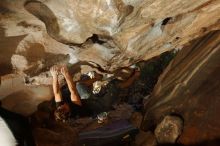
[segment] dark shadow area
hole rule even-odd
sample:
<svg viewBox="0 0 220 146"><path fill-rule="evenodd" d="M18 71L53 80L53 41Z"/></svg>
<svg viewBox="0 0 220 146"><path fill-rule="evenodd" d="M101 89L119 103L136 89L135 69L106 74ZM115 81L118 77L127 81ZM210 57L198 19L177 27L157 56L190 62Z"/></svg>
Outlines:
<svg viewBox="0 0 220 146"><path fill-rule="evenodd" d="M5 14L11 13L13 12L9 9L5 7L0 3L0 14L4 15Z"/></svg>
<svg viewBox="0 0 220 146"><path fill-rule="evenodd" d="M172 19L172 17L168 17L163 20L161 25L165 25L169 23L168 22Z"/></svg>
<svg viewBox="0 0 220 146"><path fill-rule="evenodd" d="M141 114L145 113L146 107L146 106L149 102L151 99L151 95L155 86L158 81L159 77L172 60L175 58L178 53L179 52L173 51L166 52L162 54L159 56L155 57L148 61L143 61L138 63L139 68L140 66L141 72L140 80L134 83L133 87L129 90L129 95L128 99L132 99L132 101L134 97L136 103L140 103L138 104L142 106L137 108L138 109L143 113ZM154 130L156 127L153 120L149 119L148 118L147 124L149 125L148 128L149 131L154 131ZM177 113L166 113L169 114L173 114L175 115ZM155 115L149 115L150 117L152 116L153 117Z"/></svg>
<svg viewBox="0 0 220 146"><path fill-rule="evenodd" d="M102 44L106 42L104 41L99 39L99 36L96 34L92 34L94 35L90 38L94 44L95 43Z"/></svg>
<svg viewBox="0 0 220 146"><path fill-rule="evenodd" d="M28 118L27 118L23 116L9 111L1 107L0 108L0 114L1 118L3 118L7 124L9 128L14 136L19 146L35 146L35 142L33 137L32 134L30 127L30 122L29 124Z"/></svg>
<svg viewBox="0 0 220 146"><path fill-rule="evenodd" d="M204 141L197 143L188 145L178 144L160 144L157 146L219 146L220 144L220 139L213 139L215 140L210 140Z"/></svg>

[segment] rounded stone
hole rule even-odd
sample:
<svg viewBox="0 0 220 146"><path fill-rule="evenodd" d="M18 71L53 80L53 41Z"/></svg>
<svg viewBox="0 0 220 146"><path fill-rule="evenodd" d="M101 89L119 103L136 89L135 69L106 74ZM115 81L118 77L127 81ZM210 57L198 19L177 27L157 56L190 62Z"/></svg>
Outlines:
<svg viewBox="0 0 220 146"><path fill-rule="evenodd" d="M154 132L158 143L163 144L171 143L175 143L179 136L181 135L183 127L183 122L181 118L176 116L165 116L165 117L157 126Z"/></svg>

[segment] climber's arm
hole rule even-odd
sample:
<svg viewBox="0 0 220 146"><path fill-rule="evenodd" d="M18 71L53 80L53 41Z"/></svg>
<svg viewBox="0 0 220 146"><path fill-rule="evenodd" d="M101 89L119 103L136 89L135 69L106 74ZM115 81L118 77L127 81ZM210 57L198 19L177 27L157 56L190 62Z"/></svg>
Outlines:
<svg viewBox="0 0 220 146"><path fill-rule="evenodd" d="M52 87L53 85L53 91L55 98L55 102L61 102L62 100L62 96L59 85L58 78L58 73L57 69L58 71L57 67L52 67L50 70L51 73L53 78Z"/></svg>
<svg viewBox="0 0 220 146"><path fill-rule="evenodd" d="M77 91L75 82L73 81L72 77L69 72L66 66L64 66L61 68L61 72L64 76L66 80L69 90L71 94L71 101L76 104L81 106L82 102L81 104L81 100L79 96Z"/></svg>

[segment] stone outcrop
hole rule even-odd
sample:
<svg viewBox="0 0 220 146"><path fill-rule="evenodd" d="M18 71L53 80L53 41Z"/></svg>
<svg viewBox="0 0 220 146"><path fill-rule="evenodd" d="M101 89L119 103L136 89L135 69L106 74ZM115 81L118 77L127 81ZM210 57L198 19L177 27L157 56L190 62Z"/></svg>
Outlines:
<svg viewBox="0 0 220 146"><path fill-rule="evenodd" d="M19 113L24 115L26 116L31 114L37 110L37 107L41 102L51 100L53 96L52 93L53 93L50 87L48 86L27 86L24 84L24 80L22 76L16 75L6 75L8 76L1 77L0 92L0 100L2 104L1 106L13 112Z"/></svg>
<svg viewBox="0 0 220 146"><path fill-rule="evenodd" d="M8 41L10 39L10 45L1 50L2 54L8 55L2 63L2 66L9 66L7 71L0 70L5 73L12 73L15 69L19 74L25 74L30 77L37 76L43 72L47 72L50 67L55 64L65 64L69 63L73 64L80 61L92 62L95 67L102 69L102 72L113 72L122 67L128 66L140 60L146 60L172 49L180 49L188 42L213 30L219 29L220 9L220 4L218 0L183 1L179 0L174 1L148 0L138 0L134 1L124 0L86 0L82 1L78 0L59 0L55 1L51 0L41 0L37 1L31 0L12 1L4 0L0 2L1 15L0 13L0 23L2 30L1 37ZM35 81L41 84L47 84L36 78ZM44 79L48 75L43 74Z"/></svg>
<svg viewBox="0 0 220 146"><path fill-rule="evenodd" d="M180 116L184 121L184 125L182 133L177 141L186 145L199 144L203 142L208 145L211 144L215 145L215 141L220 137L220 131L219 114L220 108L219 104L220 100L219 98L220 92L220 65L220 31L216 31L210 33L204 37L194 41L187 47L181 50L160 77L149 102L146 106L146 111L142 125L143 129L147 130L156 126L162 120L164 116L172 114Z"/></svg>
<svg viewBox="0 0 220 146"><path fill-rule="evenodd" d="M59 64L67 64L75 72L86 72L91 70L95 70L103 74L108 73L117 76L117 75L124 76L124 74L117 73L119 69L132 65L139 61L150 59L172 49L181 50L173 61L161 76L150 98L146 105L146 112L142 124L142 129L146 131L156 127L166 115L177 115L184 120L184 125L183 130L176 142L188 145L195 144L204 141L208 143L220 137L219 107L220 83L220 67L219 69L220 51L220 28L220 0L157 0L15 0L0 0L0 74L1 78L0 91L0 98L3 107L15 112L30 115L35 111L38 104L46 100L51 100L52 96L51 88L43 85L51 85L51 80L49 70L52 65ZM150 143L156 146L156 140L152 133L148 134L142 131L139 136L138 145L146 145ZM45 131L38 128L39 140L43 142L42 145L49 144L41 136ZM60 137L61 133L56 134L46 131L53 140L58 137L65 141L65 137ZM142 141L142 136L151 139ZM140 118L137 118L135 124L140 123ZM69 134L76 133L73 131L65 131ZM71 145L75 142L68 138Z"/></svg>
<svg viewBox="0 0 220 146"><path fill-rule="evenodd" d="M180 49L186 45L190 41L206 34L211 31L220 29L219 21L220 19L220 4L219 0L193 0L189 1L175 0L176 1L168 0L102 0L44 0L19 0L15 1L7 0L0 0L0 76L4 76L2 84L0 88L7 87L6 82L14 81L13 75L7 74L14 74L18 75L20 88L15 89L10 87L11 91L4 92L0 89L2 98L11 97L17 92L21 93L24 99L36 99L28 102L19 97L19 103L31 103L30 111L36 108L37 104L42 101L51 99L52 97L49 87L43 87L47 92L45 96L37 97L36 94L23 94L23 90L30 89L31 93L37 86L24 87L26 85L47 85L51 84L50 74L48 71L50 67L56 64L67 64L71 67L77 67L73 68L74 72L84 72L95 69L102 73L111 73L117 75L118 69L129 66L141 60L147 60L164 52L174 49ZM12 107L16 110L16 106L10 106L7 103L7 107Z"/></svg>

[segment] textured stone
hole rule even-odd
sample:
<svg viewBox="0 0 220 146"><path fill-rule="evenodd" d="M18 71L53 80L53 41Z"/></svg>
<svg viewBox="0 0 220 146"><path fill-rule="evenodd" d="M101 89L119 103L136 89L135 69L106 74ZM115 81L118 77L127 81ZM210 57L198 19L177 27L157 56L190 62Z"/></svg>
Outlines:
<svg viewBox="0 0 220 146"><path fill-rule="evenodd" d="M219 0L193 0L189 1L175 0L175 2L170 0L165 1L161 0L82 0L41 0L37 1L31 0L19 0L15 1L7 0L0 0L0 41L1 45L0 50L0 75L15 74L19 74L21 78L25 77L25 83L30 85L51 84L51 80L49 70L50 67L56 64L67 64L71 67L77 65L77 69L73 73L82 72L81 65L88 66L84 71L94 70L94 68L102 73L110 73L117 76L117 72L120 68L129 66L141 60L147 60L164 52L173 49L180 49L188 44L189 41L204 35L211 31L219 29L220 9L220 4Z"/></svg>
<svg viewBox="0 0 220 146"><path fill-rule="evenodd" d="M146 130L156 126L164 116L171 114L176 114L181 116L184 120L184 125L183 132L177 141L185 145L198 144L202 144L203 142L210 143L216 139L217 140L220 136L219 112L220 110L219 102L220 86L220 70L219 66L220 62L220 31L215 31L195 41L190 45L179 52L175 58L160 77L156 85L149 102L145 105L146 109L146 113L141 127Z"/></svg>
<svg viewBox="0 0 220 146"><path fill-rule="evenodd" d="M135 146L157 146L157 142L155 137L153 133L149 131L148 132L140 131L136 137L135 140Z"/></svg>
<svg viewBox="0 0 220 146"><path fill-rule="evenodd" d="M163 144L174 144L179 136L181 135L183 127L183 123L182 119L176 116L167 116L160 122L162 123L158 124L154 132L158 143Z"/></svg>
<svg viewBox="0 0 220 146"><path fill-rule="evenodd" d="M24 0L14 1L4 0L0 2L1 14L0 25L5 29L4 37L19 36L24 35L24 38L19 42L17 46L13 46L14 52L10 52L11 54L22 55L28 58L29 54L24 52L32 49L41 50L44 48L44 55L47 59L47 53L67 55L69 56L68 62L73 64L80 61L92 62L107 72L115 71L120 68L131 65L140 60L147 60L164 52L176 48L181 48L190 41L213 30L219 29L220 9L220 4L218 0L184 1L178 0L174 1L148 0L138 0L134 1L126 0L86 0L82 1L78 0L59 0L55 1L51 0L44 0L34 1L30 0L26 3ZM46 60L40 63L43 67L34 75L47 71L50 66L59 62L54 62L48 65ZM29 70L21 70L20 73L31 74L36 67ZM39 60L31 63L38 66ZM19 66L13 66L19 70ZM32 44L38 44L37 47Z"/></svg>
<svg viewBox="0 0 220 146"><path fill-rule="evenodd" d="M142 113L138 112L134 112L131 117L130 120L131 122L134 126L139 128L143 119L143 117Z"/></svg>
<svg viewBox="0 0 220 146"><path fill-rule="evenodd" d="M52 127L45 129L47 128L36 128L33 130L33 134L37 145L40 146L78 146L77 141L78 139L77 132L72 129L69 127L65 125L56 123L57 124L52 125Z"/></svg>
<svg viewBox="0 0 220 146"><path fill-rule="evenodd" d="M13 74L1 77L0 94L0 99L2 103L2 107L7 109L13 112L21 114L26 116L31 114L37 110L37 107L41 102L51 100L53 96L52 95L52 89L48 86L35 86L37 85L31 86L26 86L24 83L23 77L22 77L18 75L11 75Z"/></svg>
<svg viewBox="0 0 220 146"><path fill-rule="evenodd" d="M45 22L48 32L52 37L59 41L66 43L82 44L90 37L94 34L99 34L104 35L111 36L117 32L120 24L122 23L126 15L128 15L130 11L128 5L127 8L121 0L88 0L81 1L79 0L58 0L55 2L51 0L47 1L40 1L30 1L25 4L25 8L40 19Z"/></svg>

